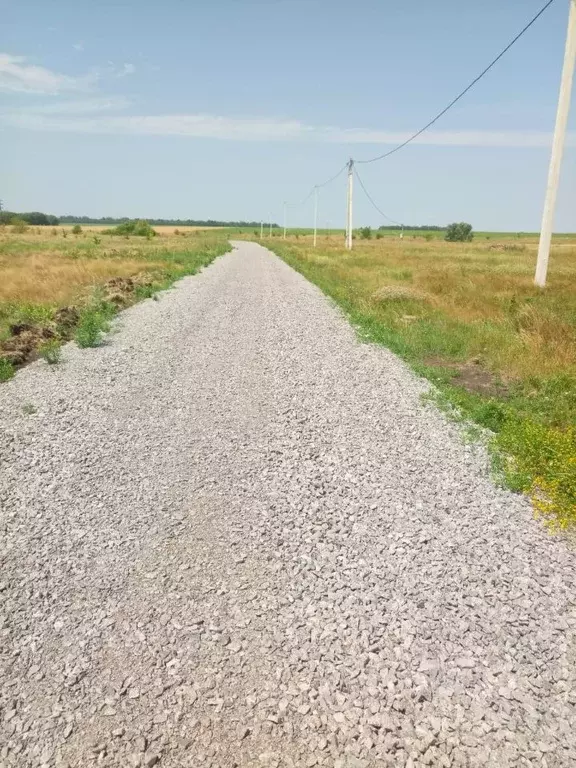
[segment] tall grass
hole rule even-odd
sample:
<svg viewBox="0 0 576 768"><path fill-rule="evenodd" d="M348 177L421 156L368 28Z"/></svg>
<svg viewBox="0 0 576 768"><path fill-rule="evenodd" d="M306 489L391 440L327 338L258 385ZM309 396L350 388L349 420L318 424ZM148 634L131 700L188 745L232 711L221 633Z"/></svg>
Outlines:
<svg viewBox="0 0 576 768"><path fill-rule="evenodd" d="M377 241L357 241L352 253L343 249L341 240L322 238L317 249L300 239L271 243L273 250L335 300L344 309L366 338L389 347L435 383L444 395L467 418L493 431L492 449L499 469L512 488L530 494L539 513L554 527L565 527L576 522L576 297L576 239L564 239L553 248L549 284L545 292L535 288L532 282L537 243L532 238L507 240L499 237L463 244L386 237ZM486 393L467 388L458 377L459 367L485 371L493 383Z"/></svg>
<svg viewBox="0 0 576 768"><path fill-rule="evenodd" d="M193 231L194 237L184 238L159 229L159 235L152 240L142 239L126 241L123 237L89 238L54 238L49 231L39 234L31 230L24 234L15 234L5 229L0 231L0 342L9 335L11 325L22 323L37 325L51 325L56 309L69 305L76 305L80 311L80 319L74 334L79 346L94 346L99 343L117 307L104 301L99 287L115 277L137 277L136 288L124 303L130 303L155 294L158 290L169 287L175 280L197 271L229 249L226 230ZM3 362L0 378L6 378L13 373Z"/></svg>

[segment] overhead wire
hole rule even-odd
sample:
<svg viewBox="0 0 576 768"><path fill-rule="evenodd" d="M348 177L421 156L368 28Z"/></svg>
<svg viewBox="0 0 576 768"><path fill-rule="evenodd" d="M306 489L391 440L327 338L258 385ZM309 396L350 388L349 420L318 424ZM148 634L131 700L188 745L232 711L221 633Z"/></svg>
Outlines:
<svg viewBox="0 0 576 768"><path fill-rule="evenodd" d="M338 172L325 181L320 184L314 185L308 194L304 199L299 202L295 203L286 202L286 205L291 208L298 207L305 204L314 194L315 190L322 188L326 186L339 177L348 167L348 163L346 163Z"/></svg>
<svg viewBox="0 0 576 768"><path fill-rule="evenodd" d="M329 184L340 176L351 165L361 187L367 198L380 215L389 222L402 227L403 224L392 219L380 209L368 191L357 171L356 164L366 164L378 161L386 158L406 147L431 127L464 97L503 57L536 22L552 4L556 0L548 0L543 6L508 44L482 71L479 75L475 78L443 109L421 128L407 139L381 155L368 159L352 160L341 167L339 171L321 184L315 185L300 203L284 203L288 207L298 207L305 204L314 194L317 190Z"/></svg>
<svg viewBox="0 0 576 768"><path fill-rule="evenodd" d="M404 148L421 135L439 120L443 116L475 86L495 65L534 24L552 4L555 0L549 0L540 10L524 27L513 39L468 86L457 95L448 105L423 127L406 140L387 152L372 158L363 160L355 160L355 163L370 163L378 161L388 157Z"/></svg>
<svg viewBox="0 0 576 768"><path fill-rule="evenodd" d="M376 203L366 188L356 168L354 166L354 172L357 179L360 185L366 196L373 206L382 217L386 220L398 226L403 227L404 225L400 222L393 219L383 212L380 208Z"/></svg>

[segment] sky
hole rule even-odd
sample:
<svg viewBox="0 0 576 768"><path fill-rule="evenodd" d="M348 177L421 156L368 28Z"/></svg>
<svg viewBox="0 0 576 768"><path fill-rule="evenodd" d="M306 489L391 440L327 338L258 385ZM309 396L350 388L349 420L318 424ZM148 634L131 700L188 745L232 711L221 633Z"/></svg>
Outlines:
<svg viewBox="0 0 576 768"><path fill-rule="evenodd" d="M545 0L485 0L481 3L439 0L217 0L0 0L0 196L6 209L77 215L281 221L286 200L288 226L312 226L312 188L334 175L350 157L360 161L383 153L425 124L475 77L543 5ZM391 219L406 224L444 224L465 219L481 230L536 231L540 224L567 26L568 0L558 0L472 91L418 141L385 160L356 167L375 204ZM571 114L556 219L556 231L576 231L576 107ZM344 227L347 182L343 174L319 192L319 225L334 228ZM355 185L354 225L375 227L388 223Z"/></svg>

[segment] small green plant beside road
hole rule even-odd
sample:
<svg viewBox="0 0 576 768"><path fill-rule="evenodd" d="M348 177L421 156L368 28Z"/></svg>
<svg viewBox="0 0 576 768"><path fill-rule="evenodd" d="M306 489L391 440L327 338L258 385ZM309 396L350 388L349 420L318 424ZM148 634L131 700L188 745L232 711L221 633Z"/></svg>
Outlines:
<svg viewBox="0 0 576 768"><path fill-rule="evenodd" d="M58 364L61 359L61 344L57 339L53 339L44 343L39 349L39 354L48 364L53 365Z"/></svg>
<svg viewBox="0 0 576 768"><path fill-rule="evenodd" d="M6 381L12 378L15 372L14 368L10 362L4 358L0 358L0 382Z"/></svg>
<svg viewBox="0 0 576 768"><path fill-rule="evenodd" d="M96 302L95 304L87 307L82 311L74 336L75 341L80 348L97 347L102 341L103 335L109 330L110 324L110 320L113 316L116 310L113 305L102 302Z"/></svg>

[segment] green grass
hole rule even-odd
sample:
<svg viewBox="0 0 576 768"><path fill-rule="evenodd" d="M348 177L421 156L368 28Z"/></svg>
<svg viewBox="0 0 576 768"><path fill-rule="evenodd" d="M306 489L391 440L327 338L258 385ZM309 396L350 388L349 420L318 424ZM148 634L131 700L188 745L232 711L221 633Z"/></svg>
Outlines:
<svg viewBox="0 0 576 768"><path fill-rule="evenodd" d="M81 313L74 335L74 339L80 348L86 348L99 346L102 341L104 335L109 329L110 325L110 321L116 310L114 306L97 300L95 303L84 308Z"/></svg>
<svg viewBox="0 0 576 768"><path fill-rule="evenodd" d="M57 365L61 360L61 342L57 339L53 339L44 343L39 349L39 355L50 365Z"/></svg>
<svg viewBox="0 0 576 768"><path fill-rule="evenodd" d="M363 339L388 347L434 384L445 407L464 422L490 431L489 445L497 473L512 489L531 495L536 510L553 529L576 525L576 299L573 288L576 268L569 245L553 253L550 284L546 291L538 291L532 286L533 251L511 249L495 252L485 243L460 245L438 242L360 241L351 254L325 237L316 249L293 238L286 243L276 240L269 247L339 304ZM474 391L471 386L463 386L456 374L467 366L485 373L492 384L486 392Z"/></svg>
<svg viewBox="0 0 576 768"><path fill-rule="evenodd" d="M53 237L49 231L38 235L33 232L20 236L0 231L0 270L4 279L0 283L0 343L10 336L10 326L21 323L49 327L57 333L57 343L70 338L70 331L80 347L91 347L100 344L118 307L106 299L114 292L111 287L106 295L106 283L112 278L134 277L135 289L121 297L122 307L149 297L155 298L158 292L166 289L182 277L194 274L228 250L227 231L196 232L185 238L168 234L160 235L153 239L139 238L126 242L123 237L107 236L102 243L75 235L65 240ZM56 327L54 320L58 308L74 305L81 314L76 328ZM0 351L0 380L13 376L13 370ZM54 357L58 352L46 346L38 352L47 359Z"/></svg>
<svg viewBox="0 0 576 768"><path fill-rule="evenodd" d="M5 359L0 357L0 382L6 381L12 378L15 372L13 367L9 361Z"/></svg>

